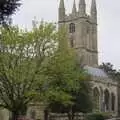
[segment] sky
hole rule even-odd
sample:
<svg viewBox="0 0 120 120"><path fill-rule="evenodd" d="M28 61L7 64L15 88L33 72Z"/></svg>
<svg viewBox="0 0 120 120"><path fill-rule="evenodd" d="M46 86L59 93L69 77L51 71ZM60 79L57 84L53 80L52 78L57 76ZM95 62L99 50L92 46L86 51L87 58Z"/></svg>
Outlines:
<svg viewBox="0 0 120 120"><path fill-rule="evenodd" d="M98 44L99 60L99 64L101 64L103 62L111 62L118 70L120 67L120 31L120 0L96 0L97 4L98 16ZM41 21L42 20L52 22L57 22L59 0L22 0L22 5L19 9L17 13L13 17L13 23L23 28L27 28L30 29L32 25L32 21L35 17L37 21ZM63 0L65 1L66 13L70 13L72 9L73 0ZM88 14L89 14L91 2L91 0L86 0L87 10ZM76 4L78 7L79 0L76 0Z"/></svg>

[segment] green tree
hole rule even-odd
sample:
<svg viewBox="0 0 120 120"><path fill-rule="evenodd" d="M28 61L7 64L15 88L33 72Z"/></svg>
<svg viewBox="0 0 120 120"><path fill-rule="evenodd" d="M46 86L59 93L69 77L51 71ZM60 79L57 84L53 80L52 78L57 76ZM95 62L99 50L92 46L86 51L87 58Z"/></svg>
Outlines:
<svg viewBox="0 0 120 120"><path fill-rule="evenodd" d="M10 16L15 13L17 9L20 5L20 0L0 0L0 24L4 24L4 25L8 24L8 23L10 20Z"/></svg>
<svg viewBox="0 0 120 120"><path fill-rule="evenodd" d="M77 66L76 54L75 53L73 49L74 48L70 48L68 43L67 40L68 39L66 35L65 29L64 27L59 30L59 32L58 36L59 40L58 49L53 56L52 55L50 62L49 60L49 65L47 65L46 70L44 73L46 73L48 83L47 98L49 105L47 109L50 108L52 112L64 112L68 113L68 116L70 120L74 119L74 114L77 112L89 112L87 111L91 110L91 102L89 93L90 89L90 85L88 80L87 82L88 77L87 73L79 66Z"/></svg>
<svg viewBox="0 0 120 120"><path fill-rule="evenodd" d="M12 120L16 120L16 118L20 115L24 115L26 112L28 103L33 101L36 100L37 93L39 88L41 94L44 87L44 79L42 73L43 68L44 64L48 61L48 58L52 55L55 48L55 43L54 45L53 39L55 41L57 38L56 33L57 35L56 27L52 24L44 23L42 22L38 27L34 26L34 27L30 32L22 30L17 27L10 27L9 25L9 30L6 30L6 29L2 27L0 28L1 34L1 40L2 47L1 45L0 60L0 97L1 103L0 101L0 106L9 110L12 114Z"/></svg>
<svg viewBox="0 0 120 120"><path fill-rule="evenodd" d="M89 81L85 80L87 81L80 81L79 86L80 84L80 87L78 91L72 91L67 94L69 94L73 97L72 98L71 100L72 104L68 104L66 105L62 103L57 101L53 102L52 101L49 105L50 110L55 113L67 113L68 115L69 120L74 120L75 114L78 113L82 112L83 113L87 113L92 111L92 108L93 106L90 94L91 94L90 90L91 90L90 86L87 85L91 85L89 83Z"/></svg>
<svg viewBox="0 0 120 120"><path fill-rule="evenodd" d="M115 69L114 70L114 65L108 62L109 63L102 63L102 65L100 65L100 68L104 70L107 74L109 76L112 78L114 79L112 80L117 80L119 83L120 75L120 71Z"/></svg>
<svg viewBox="0 0 120 120"><path fill-rule="evenodd" d="M117 72L115 71L117 70L113 69L113 65L112 64L108 62L109 63L102 63L102 65L100 65L100 68L103 69L106 73L111 74Z"/></svg>

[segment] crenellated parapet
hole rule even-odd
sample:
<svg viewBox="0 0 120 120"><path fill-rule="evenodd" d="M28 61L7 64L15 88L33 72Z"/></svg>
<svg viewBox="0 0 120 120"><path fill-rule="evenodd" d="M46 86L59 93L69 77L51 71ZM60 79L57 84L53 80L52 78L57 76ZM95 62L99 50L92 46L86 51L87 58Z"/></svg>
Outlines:
<svg viewBox="0 0 120 120"><path fill-rule="evenodd" d="M68 21L68 20L77 19L83 18L87 19L92 23L93 22L97 24L97 14L96 1L94 0L92 0L91 7L90 15L89 16L86 12L86 5L85 0L80 0L79 2L78 9L77 9L75 0L74 0L73 5L72 12L71 13L67 15L66 12L65 3L64 5L64 0L60 0L59 9L59 22Z"/></svg>

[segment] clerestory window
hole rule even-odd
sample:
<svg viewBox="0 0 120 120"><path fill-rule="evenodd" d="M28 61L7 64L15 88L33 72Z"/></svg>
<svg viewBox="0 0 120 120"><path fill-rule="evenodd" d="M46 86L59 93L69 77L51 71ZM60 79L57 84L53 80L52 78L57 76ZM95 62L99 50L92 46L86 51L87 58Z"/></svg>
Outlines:
<svg viewBox="0 0 120 120"><path fill-rule="evenodd" d="M74 33L75 31L75 24L74 23L70 23L69 27L69 31L70 33Z"/></svg>

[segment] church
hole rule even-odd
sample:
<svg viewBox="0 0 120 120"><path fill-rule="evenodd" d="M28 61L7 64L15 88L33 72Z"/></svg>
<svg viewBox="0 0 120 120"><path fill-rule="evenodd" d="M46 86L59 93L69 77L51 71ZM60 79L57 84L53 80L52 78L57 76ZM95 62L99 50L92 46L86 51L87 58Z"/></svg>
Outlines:
<svg viewBox="0 0 120 120"><path fill-rule="evenodd" d="M92 92L93 100L95 104L94 110L92 111L105 112L110 113L114 116L117 116L118 114L118 83L114 80L111 79L103 70L98 68L98 48L97 29L97 9L96 0L92 0L91 3L91 7L90 14L89 16L86 12L86 5L85 0L79 0L79 4L77 8L75 1L75 0L73 2L72 12L68 15L67 15L65 10L66 10L64 2L64 0L60 0L58 16L58 19L59 27L63 25L65 25L67 28L67 32L69 40L68 43L69 41L70 46L74 48L76 52L78 62L83 64L86 71L91 75L92 79Z"/></svg>
<svg viewBox="0 0 120 120"><path fill-rule="evenodd" d="M75 2L75 0L73 2L72 12L68 15L66 14L66 10L64 2L64 0L60 0L60 2L58 12L58 23L59 27L63 26L64 24L67 28L68 42L70 46L74 48L76 52L78 62L83 64L84 65L84 69L91 75L92 81L91 79L92 87L92 94L93 100L95 104L93 111L98 112L103 112L110 113L114 116L118 116L118 91L119 87L117 82L116 81L111 79L103 70L99 68L98 61L98 47L97 28L97 11L96 0L91 0L91 10L89 16L86 12L86 5L85 0L79 0L79 3L78 8ZM44 106L36 105L37 106L32 105L28 110L28 115L30 118L33 111L36 114L35 119L43 120L44 116L43 113ZM0 120L9 120L9 114L10 113L5 110L0 109Z"/></svg>

